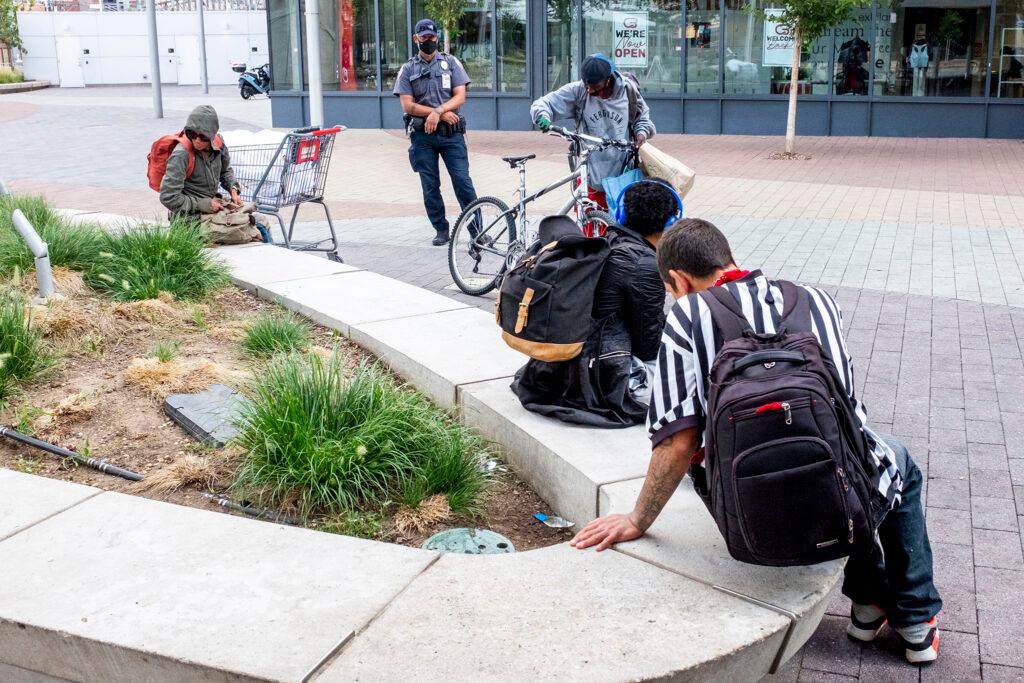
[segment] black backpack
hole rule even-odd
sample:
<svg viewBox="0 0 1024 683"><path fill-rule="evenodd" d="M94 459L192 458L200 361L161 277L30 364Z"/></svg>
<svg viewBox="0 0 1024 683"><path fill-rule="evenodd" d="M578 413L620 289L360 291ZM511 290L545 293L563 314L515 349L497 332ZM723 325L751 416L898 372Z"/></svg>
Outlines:
<svg viewBox="0 0 1024 683"><path fill-rule="evenodd" d="M562 219L569 224L556 238L546 241L542 222L542 236L504 277L499 289L496 305L496 322L502 327L502 338L511 347L537 360L552 362L569 360L579 355L594 327L592 312L596 288L605 264L611 252L610 241L602 237L589 238L583 235L570 219L561 216L544 219L547 224Z"/></svg>
<svg viewBox="0 0 1024 683"><path fill-rule="evenodd" d="M716 521L732 557L743 562L772 566L808 565L847 556L854 548L871 542L882 501L868 474L869 444L855 416L852 403L838 378L837 369L812 332L809 294L791 282L780 282L785 306L777 335L754 334L733 295L725 287L714 287L699 293L711 311L715 331L724 342L712 363L707 400L707 425L704 465L691 464L690 472L695 488Z"/></svg>

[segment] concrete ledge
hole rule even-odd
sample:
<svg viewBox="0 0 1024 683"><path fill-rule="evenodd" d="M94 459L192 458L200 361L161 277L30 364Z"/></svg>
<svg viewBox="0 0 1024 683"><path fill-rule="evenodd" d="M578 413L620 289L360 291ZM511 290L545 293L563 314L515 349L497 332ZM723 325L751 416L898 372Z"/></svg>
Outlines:
<svg viewBox="0 0 1024 683"><path fill-rule="evenodd" d="M456 408L458 386L504 377L506 386L514 374L529 358L502 344L494 345L495 325L493 316L476 308L464 308L454 310L387 321L350 325L351 340L374 353L397 373L426 394L439 405L447 409Z"/></svg>
<svg viewBox="0 0 1024 683"><path fill-rule="evenodd" d="M602 485L645 476L649 461L650 443L642 427L617 430L599 429L566 424L525 410L510 389L508 379L462 386L460 400L464 421L500 447L519 475L528 481L557 513L582 525L598 516L598 492Z"/></svg>
<svg viewBox="0 0 1024 683"><path fill-rule="evenodd" d="M839 577L844 562L835 561L807 567L777 568L750 565L732 559L713 519L693 489L691 480L686 477L658 519L643 538L617 547L621 552L750 600L765 604L790 617L794 621L785 648L780 654L779 664L783 663L799 650L817 627L827 607L829 593ZM601 487L600 515L631 512L643 483L642 478Z"/></svg>
<svg viewBox="0 0 1024 683"><path fill-rule="evenodd" d="M310 258L306 255L270 244L253 243L249 245L237 245L220 247L209 250L210 254L231 269L233 283L242 288L253 292L259 286L282 281L288 281L344 273L356 272L360 269L323 258Z"/></svg>
<svg viewBox="0 0 1024 683"><path fill-rule="evenodd" d="M789 623L782 615L714 590L710 587L612 551L596 555L562 545L514 555L468 557L445 555L384 611L321 675L317 681L451 681L610 681L643 680L721 681L756 680L768 672ZM397 643L403 656L395 656Z"/></svg>
<svg viewBox="0 0 1024 683"><path fill-rule="evenodd" d="M38 477L0 468L0 541L69 508L101 493L100 489L68 482Z"/></svg>
<svg viewBox="0 0 1024 683"><path fill-rule="evenodd" d="M367 271L359 271L256 285L255 290L258 295L311 318L319 323L337 330L347 337L351 335L349 326L453 310L470 308L465 305L443 296Z"/></svg>
<svg viewBox="0 0 1024 683"><path fill-rule="evenodd" d="M183 680L268 679L299 682L367 623L438 556L431 552L305 530L106 492L0 542L0 661L56 677L78 680Z"/></svg>
<svg viewBox="0 0 1024 683"><path fill-rule="evenodd" d="M31 81L24 81L20 83L0 84L0 95L32 91L48 88L52 84L48 81L42 80L35 80Z"/></svg>

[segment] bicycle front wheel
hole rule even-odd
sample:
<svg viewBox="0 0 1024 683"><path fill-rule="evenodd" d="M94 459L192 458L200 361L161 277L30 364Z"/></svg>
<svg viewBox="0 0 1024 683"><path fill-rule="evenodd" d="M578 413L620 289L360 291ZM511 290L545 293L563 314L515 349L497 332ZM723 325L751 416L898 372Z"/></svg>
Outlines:
<svg viewBox="0 0 1024 683"><path fill-rule="evenodd" d="M606 212L598 210L594 210L587 213L584 218L579 221L581 231L588 237L604 237L609 227L615 223L614 219Z"/></svg>
<svg viewBox="0 0 1024 683"><path fill-rule="evenodd" d="M513 213L502 200L492 197L481 197L469 204L458 218L453 229L449 245L448 256L449 269L454 282L464 292L471 295L482 295L494 289L500 282L506 268L507 256L511 245L516 239L516 229Z"/></svg>

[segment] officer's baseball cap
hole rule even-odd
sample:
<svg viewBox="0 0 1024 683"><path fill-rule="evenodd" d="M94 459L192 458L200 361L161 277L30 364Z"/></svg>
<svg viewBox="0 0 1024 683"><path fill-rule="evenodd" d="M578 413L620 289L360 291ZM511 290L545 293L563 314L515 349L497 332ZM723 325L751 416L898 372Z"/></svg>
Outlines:
<svg viewBox="0 0 1024 683"><path fill-rule="evenodd" d="M422 37L428 36L437 37L437 30L434 21L427 19L420 19L415 26L415 35Z"/></svg>
<svg viewBox="0 0 1024 683"><path fill-rule="evenodd" d="M602 83L608 79L612 73L612 64L610 59L602 53L595 53L585 58L580 67L580 75L585 84L595 84Z"/></svg>

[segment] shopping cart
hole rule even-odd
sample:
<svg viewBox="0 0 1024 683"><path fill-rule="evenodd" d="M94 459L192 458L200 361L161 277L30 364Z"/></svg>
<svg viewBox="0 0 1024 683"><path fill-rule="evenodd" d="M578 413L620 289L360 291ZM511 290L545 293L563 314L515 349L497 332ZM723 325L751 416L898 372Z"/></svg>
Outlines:
<svg viewBox="0 0 1024 683"><path fill-rule="evenodd" d="M345 129L342 125L326 129L312 127L297 129L286 134L280 143L242 145L230 148L231 164L241 188L240 194L243 200L254 202L258 212L274 216L279 223L286 248L302 251L326 252L328 258L339 261L337 237L330 212L323 199L325 183L336 134ZM317 203L324 209L330 236L321 240L293 241L293 233L299 206L304 203ZM294 207L287 228L280 209Z"/></svg>

